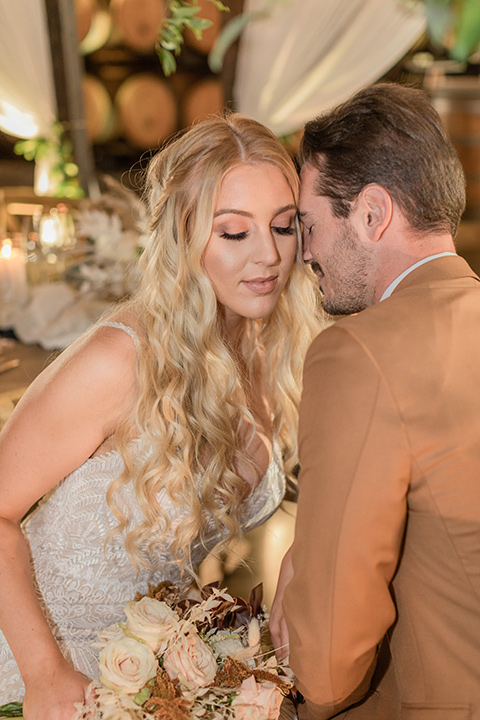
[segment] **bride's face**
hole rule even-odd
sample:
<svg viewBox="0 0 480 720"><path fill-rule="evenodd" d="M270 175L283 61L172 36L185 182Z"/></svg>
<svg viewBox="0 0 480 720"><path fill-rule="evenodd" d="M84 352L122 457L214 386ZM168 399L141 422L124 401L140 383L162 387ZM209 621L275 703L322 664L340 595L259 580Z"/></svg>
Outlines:
<svg viewBox="0 0 480 720"><path fill-rule="evenodd" d="M297 251L297 236L295 219L297 210L293 194L281 170L272 164L264 163L253 165L245 164L234 167L226 174L221 185L215 210L212 230L204 255L205 270L214 288L218 300L224 309L227 328L234 330L242 318L258 319L270 316L287 282Z"/></svg>

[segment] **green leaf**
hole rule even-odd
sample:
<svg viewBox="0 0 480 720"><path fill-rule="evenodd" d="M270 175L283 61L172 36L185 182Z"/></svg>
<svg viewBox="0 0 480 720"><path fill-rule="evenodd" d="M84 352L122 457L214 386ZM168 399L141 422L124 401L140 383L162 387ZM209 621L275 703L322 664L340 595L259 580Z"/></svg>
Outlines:
<svg viewBox="0 0 480 720"><path fill-rule="evenodd" d="M172 52L158 45L157 46L156 50L164 73L167 78L169 76L175 72L177 68L177 64L174 56Z"/></svg>
<svg viewBox="0 0 480 720"><path fill-rule="evenodd" d="M146 686L136 694L133 699L135 703L141 706L148 700L152 693L152 692L153 691Z"/></svg>
<svg viewBox="0 0 480 720"><path fill-rule="evenodd" d="M157 41L156 50L165 75L169 76L176 71L177 65L172 53L179 54L184 40L183 35L184 29L190 29L199 41L202 37L202 32L211 26L212 22L205 18L197 17L201 9L196 0L189 2L185 0L167 0L166 12L165 17L161 25ZM219 0L209 0L221 11L227 12L230 10Z"/></svg>
<svg viewBox="0 0 480 720"><path fill-rule="evenodd" d="M209 0L215 7L221 11L226 12L230 12L230 8L225 5L219 0Z"/></svg>
<svg viewBox="0 0 480 720"><path fill-rule="evenodd" d="M454 11L452 5L451 0L425 0L427 15L427 23L430 37L435 44L444 46L446 38L454 23Z"/></svg>
<svg viewBox="0 0 480 720"><path fill-rule="evenodd" d="M452 58L459 61L465 61L476 49L480 41L480 4L479 0L463 0L457 24L457 28L456 39L450 51Z"/></svg>
<svg viewBox="0 0 480 720"><path fill-rule="evenodd" d="M211 26L213 23L209 20L198 18L193 18L192 20L186 21L185 26L189 28L194 34L197 39L201 41L202 35L204 30Z"/></svg>
<svg viewBox="0 0 480 720"><path fill-rule="evenodd" d="M208 63L211 70L216 73L220 72L222 68L224 57L228 49L238 38L248 24L251 20L262 19L269 16L267 12L255 12L243 13L233 18L225 25L209 55L208 59Z"/></svg>
<svg viewBox="0 0 480 720"><path fill-rule="evenodd" d="M185 6L180 8L175 11L175 18L189 18L197 14L200 10L200 6Z"/></svg>
<svg viewBox="0 0 480 720"><path fill-rule="evenodd" d="M23 717L23 707L22 703L18 702L12 702L4 705L0 706L0 718Z"/></svg>

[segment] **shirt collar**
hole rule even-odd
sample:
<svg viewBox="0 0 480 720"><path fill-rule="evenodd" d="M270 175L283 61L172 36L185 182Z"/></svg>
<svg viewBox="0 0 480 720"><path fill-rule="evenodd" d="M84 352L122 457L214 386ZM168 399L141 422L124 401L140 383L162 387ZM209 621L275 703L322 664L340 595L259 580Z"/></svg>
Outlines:
<svg viewBox="0 0 480 720"><path fill-rule="evenodd" d="M456 256L456 253L447 251L447 252L438 253L424 258L414 264L401 273L398 277L394 279L386 289L380 298L380 302L389 297L404 278L417 268L424 264L428 263L432 260L442 257L449 256Z"/></svg>

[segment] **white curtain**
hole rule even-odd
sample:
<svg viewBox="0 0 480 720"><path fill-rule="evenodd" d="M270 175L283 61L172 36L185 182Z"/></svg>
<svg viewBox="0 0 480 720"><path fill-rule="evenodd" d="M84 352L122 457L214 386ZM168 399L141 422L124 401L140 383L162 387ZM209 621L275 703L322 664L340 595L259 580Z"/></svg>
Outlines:
<svg viewBox="0 0 480 720"><path fill-rule="evenodd" d="M51 59L44 4L44 0L0 0L0 129L9 134L24 138L49 137L56 117L56 106Z"/></svg>
<svg viewBox="0 0 480 720"><path fill-rule="evenodd" d="M359 89L376 81L404 56L427 27L423 2L408 6L401 0L307 0L271 1L267 6L274 9L269 18L250 21L241 37L234 89L234 95L239 111L251 116L270 127L278 136L297 131L308 120L344 100ZM245 11L254 13L265 9L267 0L245 0Z"/></svg>

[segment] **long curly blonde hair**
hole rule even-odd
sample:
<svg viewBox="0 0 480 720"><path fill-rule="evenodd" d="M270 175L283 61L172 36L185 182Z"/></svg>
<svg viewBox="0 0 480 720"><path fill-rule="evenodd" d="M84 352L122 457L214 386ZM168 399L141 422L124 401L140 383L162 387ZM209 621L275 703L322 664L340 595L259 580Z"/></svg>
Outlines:
<svg viewBox="0 0 480 720"><path fill-rule="evenodd" d="M227 340L216 295L203 266L203 256L211 232L216 201L223 178L230 169L241 164L272 164L281 170L297 200L298 194L298 175L290 156L272 132L250 118L234 113L202 122L175 139L153 157L147 171L146 188L151 214L150 238L141 259L142 274L139 289L130 305L140 322L141 346L138 355L138 389L133 422L126 428L120 447L126 470L111 486L106 499L119 522L116 532L126 532L125 547L134 565L150 565L143 550L158 551L166 542L176 561L192 573L189 550L195 540L204 538L207 523L212 516L224 542L240 534L238 512L247 487L238 470L241 460L253 466L245 430L254 421L247 402L248 390L253 387L258 395L259 376L272 421L271 432L281 445L286 473L290 474L297 462L296 428L303 362L307 348L320 329L318 291L311 271L302 264L301 242L288 283L273 313L266 319L245 321L238 347L233 348ZM143 516L142 522L132 527L116 499L116 490L131 482ZM161 491L188 510L188 516L173 528L159 498ZM128 438L134 429L152 450L139 466Z"/></svg>

